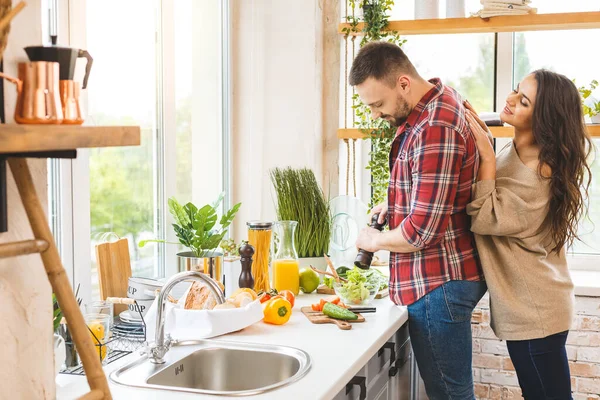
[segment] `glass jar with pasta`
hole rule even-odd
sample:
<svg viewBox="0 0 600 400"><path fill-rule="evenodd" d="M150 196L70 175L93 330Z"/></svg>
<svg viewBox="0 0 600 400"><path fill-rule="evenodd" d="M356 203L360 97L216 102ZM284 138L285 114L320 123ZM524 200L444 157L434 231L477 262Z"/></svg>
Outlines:
<svg viewBox="0 0 600 400"><path fill-rule="evenodd" d="M247 222L248 230L248 243L253 246L255 250L252 266L252 273L254 280L254 290L257 292L264 291L266 292L270 290L269 263L272 233L272 222L258 221Z"/></svg>

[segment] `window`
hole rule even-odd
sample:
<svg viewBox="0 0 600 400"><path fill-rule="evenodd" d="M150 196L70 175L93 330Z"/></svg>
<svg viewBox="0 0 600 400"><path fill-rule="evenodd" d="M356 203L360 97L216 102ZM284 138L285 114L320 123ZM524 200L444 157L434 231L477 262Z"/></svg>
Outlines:
<svg viewBox="0 0 600 400"><path fill-rule="evenodd" d="M586 86L593 80L600 80L600 73L597 67L600 62L600 55L590 47L590 38L600 37L600 30L578 30L572 31L524 32L514 34L514 48L513 85L519 82L531 71L542 68L561 73L574 80L578 86ZM580 234L582 242L576 242L571 250L575 254L600 255L600 162L597 154L591 154L594 159L591 167L593 180L590 187L589 200L589 218L581 223ZM557 0L547 0L538 6L539 13L597 11L598 7L597 1L591 0L585 0L567 3ZM600 139L596 138L594 142L596 149L600 149ZM600 89L594 93L596 98L600 98Z"/></svg>
<svg viewBox="0 0 600 400"><path fill-rule="evenodd" d="M92 261L92 283L93 297L97 297L97 274L95 270L95 245L114 238L108 236L110 232L129 240L132 274L151 277L156 275L155 249L151 247L139 249L137 243L140 237L146 233L155 234L155 196L156 190L155 177L156 169L155 156L157 124L157 44L155 39L157 30L156 2L144 0L132 0L124 2L111 1L115 7L119 5L120 12L115 14L106 0L88 0L86 20L87 47L94 60L88 91L88 105L87 122L96 125L141 125L141 146L91 149L89 158L90 206ZM106 29L105 21L111 19L111 29ZM135 30L129 25L132 20L137 20Z"/></svg>
<svg viewBox="0 0 600 400"><path fill-rule="evenodd" d="M438 76L444 84L454 88L478 110L489 111L493 110L494 102L494 34L484 34L470 35L427 35L406 37L407 41L402 47L423 78L428 79Z"/></svg>
<svg viewBox="0 0 600 400"><path fill-rule="evenodd" d="M86 38L85 48L95 57L87 91L86 125L139 125L141 129L141 146L94 149L80 155L79 162L89 155L89 169L74 170L73 187L74 245L88 247L74 262L76 266L75 286L82 280L82 293L87 291L86 281L91 280L91 298L99 297L98 277L95 262L95 245L118 238L128 238L133 276L160 277L177 273L176 255L178 246L151 244L141 248L137 245L141 239L158 238L176 241L166 200L172 196L185 203L189 201L199 204L211 203L224 188L227 145L223 131L224 101L223 83L227 78L223 66L222 19L227 11L222 1L165 0L86 0L83 7L80 2L71 10L70 23L72 31ZM78 224L76 215L90 220L89 231L84 224ZM109 30L103 21L111 20ZM135 29L131 29L131 21L136 21Z"/></svg>
<svg viewBox="0 0 600 400"><path fill-rule="evenodd" d="M578 86L588 85L594 79L600 81L597 66L600 62L600 55L594 48L592 38L598 37L600 30L578 30L574 31L550 31L518 33L404 36L407 41L402 47L424 78L440 77L444 83L455 88L481 112L498 110L502 108L506 96L518 81L535 69L545 68L559 72L575 80ZM589 218L581 223L580 234L584 242L577 242L571 250L571 254L574 258L569 264L576 268L597 268L598 262L594 256L600 256L600 160L597 152L592 167L593 180L590 188L589 205ZM534 4L540 13L581 12L598 10L598 0L583 0L575 2L565 2L561 0L548 0ZM369 182L370 174L363 169L369 148L367 144L357 145L356 166L361 188L358 193L364 203L368 203L370 197ZM390 20L414 19L414 0L396 0ZM346 163L348 150L345 144L340 144L340 187L342 191L346 186ZM475 12L482 6L478 0L466 0L466 12ZM440 0L440 18L444 18L445 0ZM509 139L498 139L498 148L502 148ZM600 150L600 139L594 139L596 151ZM593 95L600 99L600 88ZM347 126L351 127L351 118Z"/></svg>

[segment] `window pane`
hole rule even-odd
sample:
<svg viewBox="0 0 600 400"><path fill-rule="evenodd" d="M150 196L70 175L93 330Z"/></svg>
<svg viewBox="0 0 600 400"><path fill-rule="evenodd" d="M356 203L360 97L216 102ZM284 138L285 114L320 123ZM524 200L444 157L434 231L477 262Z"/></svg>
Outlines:
<svg viewBox="0 0 600 400"><path fill-rule="evenodd" d="M147 233L154 234L154 195L155 189L153 149L155 145L157 99L156 56L156 3L146 0L129 0L125 2L114 0L87 0L87 46L94 59L88 91L88 124L99 125L140 125L142 130L141 146L95 149L90 151L90 194L92 262L92 298L98 297L98 281L95 260L95 245L115 238L106 232L113 232L117 235L128 239L130 248L132 275L151 277L155 275L155 256L156 246L148 246L141 249L136 245L140 235ZM111 21L109 30L105 21ZM130 21L136 21L134 30Z"/></svg>
<svg viewBox="0 0 600 400"><path fill-rule="evenodd" d="M222 190L222 155L221 108L221 48L220 33L221 27L220 0L200 1L193 0L176 0L174 4L175 22L175 88L176 110L176 136L177 158L176 163L177 177L176 198L183 203L190 201L199 206L213 202Z"/></svg>
<svg viewBox="0 0 600 400"><path fill-rule="evenodd" d="M576 81L577 86L588 86L592 80L600 80L600 73L597 67L600 62L600 53L594 50L590 43L591 38L600 37L600 30L576 30L568 31L523 32L514 34L514 52L513 81L515 85L533 70L544 68L563 74ZM583 221L579 233L584 243L577 242L572 250L576 253L591 254L600 254L600 166L597 154L592 156L596 159L592 166L592 183L590 188L589 205L589 219ZM565 2L561 0L547 0L536 5L539 13L598 11L598 0L584 0L573 2ZM600 90L596 90L593 94L595 98L600 98ZM597 150L599 148L600 140L595 138L594 142Z"/></svg>
<svg viewBox="0 0 600 400"><path fill-rule="evenodd" d="M403 48L424 79L439 77L443 83L456 89L465 98L469 100L478 111L493 111L494 95L494 34L469 34L453 35L442 35L404 36L407 41ZM415 0L396 0L389 20L414 20ZM479 0L466 0L465 5L466 12L476 12L481 6ZM439 0L439 18L445 18L446 0Z"/></svg>
<svg viewBox="0 0 600 400"><path fill-rule="evenodd" d="M589 194L589 218L584 221L579 232L583 242L578 242L574 245L573 252L585 254L600 254L600 165L598 151L600 148L600 137L594 140L596 152L594 162L591 167L592 175L592 181Z"/></svg>
<svg viewBox="0 0 600 400"><path fill-rule="evenodd" d="M494 34L478 34L476 35L437 35L407 36L403 48L423 78L428 79L435 77L440 77L443 83L454 88L480 112L493 110L494 96ZM457 49L460 49L460 55L457 55Z"/></svg>

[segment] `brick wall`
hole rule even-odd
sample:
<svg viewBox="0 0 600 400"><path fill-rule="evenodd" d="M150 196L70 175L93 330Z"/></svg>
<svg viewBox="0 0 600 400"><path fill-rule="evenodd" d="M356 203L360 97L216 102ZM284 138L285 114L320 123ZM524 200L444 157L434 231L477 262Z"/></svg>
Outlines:
<svg viewBox="0 0 600 400"><path fill-rule="evenodd" d="M489 299L487 293L474 312L472 321L473 341L473 367L475 387L475 392L477 399L522 399L516 375L504 342L497 339L489 325L490 320L489 311ZM600 297L584 297L576 296L575 319L567 340L567 350L572 378L573 400L589 400L600 399Z"/></svg>

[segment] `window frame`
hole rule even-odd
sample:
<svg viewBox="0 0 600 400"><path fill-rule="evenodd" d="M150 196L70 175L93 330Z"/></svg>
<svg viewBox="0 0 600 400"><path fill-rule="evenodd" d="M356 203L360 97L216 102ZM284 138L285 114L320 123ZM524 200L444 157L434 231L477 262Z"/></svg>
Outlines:
<svg viewBox="0 0 600 400"><path fill-rule="evenodd" d="M49 214L53 216L51 222L58 238L58 243L62 260L73 289L79 288L78 296L85 303L91 301L91 266L90 185L89 150L80 149L75 160L59 160L51 164L49 192L55 200L50 205ZM170 228L171 222L166 199L176 193L176 180L165 178L175 175L177 166L176 147L176 135L168 133L175 132L176 120L174 49L175 34L174 5L171 0L158 0L158 8L156 40L157 58L157 116L154 143L154 180L157 189L154 194L154 228L157 236L172 241L177 239ZM231 147L230 139L231 75L230 54L231 20L229 0L219 0L221 19L220 33L222 56L220 62L221 96L219 100L221 118L222 164L223 172L222 186L227 194L223 201L223 208L228 209L231 203L230 155ZM86 47L86 1L59 0L60 10L68 10L58 14L59 24L68 34L68 45ZM176 259L177 247L160 244L155 248L156 273L163 277L178 273ZM82 103L86 104L87 100L85 90L82 94Z"/></svg>
<svg viewBox="0 0 600 400"><path fill-rule="evenodd" d="M511 32L495 33L494 94L494 111L497 112L503 108L507 94L513 90L514 70L514 57L515 35L512 31ZM369 204L372 190L369 184L371 180L370 173L364 168L362 160L367 159L370 148L370 141L360 140L356 145L356 165L357 195L365 204ZM600 271L600 255L576 253L568 252L567 257L569 268L575 270ZM347 151L345 142L340 141L339 150L339 181L340 195L345 194L346 182ZM347 123L348 127L352 127L351 110L347 110L349 117ZM352 185L351 184L347 195L353 196ZM340 81L343 86L345 78L341 75ZM344 123L343 112L339 122ZM344 74L344 68L342 64L340 71ZM340 93L342 98L344 92L342 87ZM349 105L353 104L349 101Z"/></svg>

